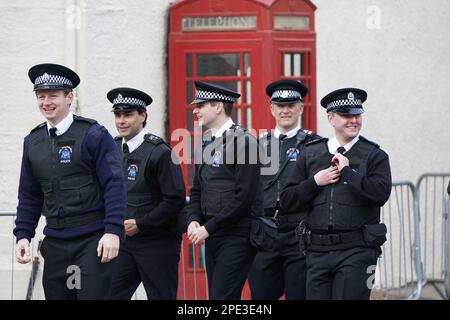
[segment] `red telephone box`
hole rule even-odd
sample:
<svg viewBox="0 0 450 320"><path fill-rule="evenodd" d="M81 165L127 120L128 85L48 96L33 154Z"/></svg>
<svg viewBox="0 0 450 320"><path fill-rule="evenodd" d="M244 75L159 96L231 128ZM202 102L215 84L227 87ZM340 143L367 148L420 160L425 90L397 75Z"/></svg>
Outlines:
<svg viewBox="0 0 450 320"><path fill-rule="evenodd" d="M170 8L169 55L169 123L170 133L179 128L187 128L193 135L194 125L191 102L195 94L194 81L198 80L220 84L242 94L231 115L234 121L244 127L257 130L274 128L275 122L269 110L269 99L265 93L265 87L272 81L284 78L302 80L310 90L304 101L305 109L302 119L302 127L314 131L316 130L316 40L314 28L314 12L316 8L309 0L178 0ZM184 238L182 249L182 258L180 264L179 299L207 299L206 276L200 247L193 247ZM183 172L188 190L191 185L194 169L194 165L183 165ZM243 297L249 297L248 288L243 293Z"/></svg>

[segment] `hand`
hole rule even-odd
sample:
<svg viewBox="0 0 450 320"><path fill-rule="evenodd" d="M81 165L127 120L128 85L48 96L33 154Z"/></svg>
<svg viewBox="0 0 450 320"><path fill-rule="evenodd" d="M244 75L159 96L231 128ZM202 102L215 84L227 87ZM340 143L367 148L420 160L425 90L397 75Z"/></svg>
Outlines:
<svg viewBox="0 0 450 320"><path fill-rule="evenodd" d="M115 234L107 233L105 233L101 239L100 239L98 244L97 251L98 257L102 256L101 257L101 261L102 263L106 263L117 257L119 251L120 243L119 236Z"/></svg>
<svg viewBox="0 0 450 320"><path fill-rule="evenodd" d="M187 229L187 232L188 238L196 228L200 227L200 226L199 222L195 221L192 221L189 225Z"/></svg>
<svg viewBox="0 0 450 320"><path fill-rule="evenodd" d="M124 225L125 233L127 236L131 237L138 233L139 231L139 229L136 223L136 220L134 219L129 219L124 221Z"/></svg>
<svg viewBox="0 0 450 320"><path fill-rule="evenodd" d="M24 238L18 241L16 245L16 254L17 262L21 264L25 264L30 262L31 261L30 250L30 243L28 239Z"/></svg>
<svg viewBox="0 0 450 320"><path fill-rule="evenodd" d="M344 167L349 165L349 161L348 158L343 155L339 153L332 158L332 163L336 165L339 171L340 173Z"/></svg>
<svg viewBox="0 0 450 320"><path fill-rule="evenodd" d="M200 227L195 228L193 232L189 236L189 240L195 245L200 245L204 243L204 240L208 238L209 237L209 233L208 232L204 226L200 226Z"/></svg>
<svg viewBox="0 0 450 320"><path fill-rule="evenodd" d="M336 183L339 179L340 177L340 173L338 167L334 166L330 166L329 168L322 170L318 172L314 175L314 179L317 185L319 186L323 186Z"/></svg>

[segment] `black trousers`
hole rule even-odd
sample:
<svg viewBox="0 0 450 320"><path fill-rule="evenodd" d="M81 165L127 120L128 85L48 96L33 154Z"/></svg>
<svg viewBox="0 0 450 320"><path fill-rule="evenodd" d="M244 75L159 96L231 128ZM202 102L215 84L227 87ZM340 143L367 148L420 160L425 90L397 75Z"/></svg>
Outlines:
<svg viewBox="0 0 450 320"><path fill-rule="evenodd" d="M215 235L205 240L205 259L208 283L209 295L210 300L240 300L243 287L248 273L256 253L256 249L251 246L249 239L250 230L247 228L246 235L232 234L227 234Z"/></svg>
<svg viewBox="0 0 450 320"><path fill-rule="evenodd" d="M306 257L307 267L307 299L319 300L326 299L340 300L344 299L357 300L369 300L375 268L379 254L379 249L359 247L342 250L318 252L307 251Z"/></svg>
<svg viewBox="0 0 450 320"><path fill-rule="evenodd" d="M252 299L261 300L276 300L280 298L284 292L286 300L302 300L306 299L306 261L305 257L300 251L298 243L295 237L295 233L293 230L285 233L279 233L274 245L273 251L258 250L254 261L249 273L249 283L251 291Z"/></svg>
<svg viewBox="0 0 450 320"><path fill-rule="evenodd" d="M107 299L110 291L112 268L116 262L115 259L107 263L101 263L101 258L97 256L97 250L98 242L103 235L103 233L96 234L69 240L64 240L47 237L44 238L40 251L44 259L43 282L44 291L46 299L51 300L78 300Z"/></svg>
<svg viewBox="0 0 450 320"><path fill-rule="evenodd" d="M176 300L178 281L178 265L180 257L181 237L168 232L158 236L128 237L123 241L114 270L113 279L110 298L117 300L129 300L132 296L142 281L148 299L153 300Z"/></svg>

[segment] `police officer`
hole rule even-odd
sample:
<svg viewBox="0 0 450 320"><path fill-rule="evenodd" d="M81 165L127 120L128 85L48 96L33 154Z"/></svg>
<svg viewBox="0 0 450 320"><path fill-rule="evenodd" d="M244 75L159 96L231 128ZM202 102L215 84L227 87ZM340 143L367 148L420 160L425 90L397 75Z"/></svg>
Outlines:
<svg viewBox="0 0 450 320"><path fill-rule="evenodd" d="M264 156L277 161L276 166L277 170L271 174L260 174L264 190L264 214L267 219L271 219L278 224L278 232L268 248L260 247L258 251L249 274L249 283L253 299L279 299L284 293L286 299L306 299L306 268L305 257L299 249L295 234L295 228L305 217L305 212L293 210L280 210L279 200L282 189L291 175L297 161L302 155L306 143L320 137L306 130L300 128L300 121L304 106L302 102L309 89L297 80L279 80L269 84L266 89L266 94L270 97L271 103L270 107L272 115L275 119L276 125L275 129L260 138L259 142ZM271 151L278 152L277 157L272 157ZM263 161L265 167L270 164ZM275 150L272 145L276 146Z"/></svg>
<svg viewBox="0 0 450 320"><path fill-rule="evenodd" d="M30 259L30 240L34 235L41 213L46 217L45 238L40 249L44 259L43 284L46 299L102 299L108 296L110 289L112 267L119 250L119 236L123 231L123 223L126 204L126 194L120 157L116 144L105 128L93 120L76 116L69 111L74 97L72 90L79 84L80 80L77 74L68 68L57 64L41 64L30 68L28 75L34 86L39 110L47 121L37 126L25 137L19 188L16 225L14 231L17 240L16 255L19 263L28 263Z"/></svg>
<svg viewBox="0 0 450 320"><path fill-rule="evenodd" d="M388 155L376 144L359 135L362 123L363 104L368 94L363 90L355 88L345 88L331 92L321 100L321 105L326 108L328 121L334 130L334 137L330 139L323 138L309 143L306 148L304 157L297 163L296 168L281 196L281 206L288 208L308 208L307 224L308 229L303 233L308 245L306 256L307 266L307 299L369 299L370 295L371 281L382 243L386 240L386 226L380 223L380 208L389 198L392 184Z"/></svg>
<svg viewBox="0 0 450 320"><path fill-rule="evenodd" d="M115 139L118 146L122 151L124 172L127 188L127 206L126 219L124 223L126 237L121 247L115 268L111 294L111 299L130 299L140 283L143 283L148 299L176 299L178 280L178 266L181 243L181 236L175 228L177 216L185 203L185 190L183 178L180 166L171 161L171 149L160 137L145 132L147 117L146 107L152 103L152 98L144 92L131 88L117 88L108 92L107 96L113 107L116 127L120 136Z"/></svg>
<svg viewBox="0 0 450 320"><path fill-rule="evenodd" d="M232 105L241 96L237 93L217 85L196 81L196 99L191 103L195 105L193 112L204 127L210 129L205 132L202 148L203 156L200 163L196 162L196 170L193 185L190 196L190 203L187 207L188 219L188 238L194 244L201 244L205 239L205 258L209 292L209 299L240 299L242 289L255 254L255 250L251 245L249 240L251 221L251 216L262 216L262 192L259 181L260 177L260 169L257 157L257 142L255 138L242 128L234 124L231 118Z"/></svg>

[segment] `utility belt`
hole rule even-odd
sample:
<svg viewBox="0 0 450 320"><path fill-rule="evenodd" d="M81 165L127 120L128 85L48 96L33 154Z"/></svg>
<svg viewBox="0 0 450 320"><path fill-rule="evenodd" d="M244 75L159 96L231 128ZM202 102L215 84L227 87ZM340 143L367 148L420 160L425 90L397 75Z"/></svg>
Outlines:
<svg viewBox="0 0 450 320"><path fill-rule="evenodd" d="M280 210L277 208L265 208L264 211L264 217L271 218L275 221L277 225L294 224L298 224L301 220L305 219L306 215L305 213L282 214L279 214Z"/></svg>
<svg viewBox="0 0 450 320"><path fill-rule="evenodd" d="M299 241L300 249L301 252L305 253L306 249L312 251L320 251L341 250L359 246L368 247L379 248L386 240L387 229L384 223L365 225L363 225L361 229L353 230L346 232L336 233L320 234L311 232L306 225L302 221L296 229L296 234Z"/></svg>
<svg viewBox="0 0 450 320"><path fill-rule="evenodd" d="M76 227L82 226L99 220L103 220L105 217L105 211L104 210L100 211L96 211L83 214L75 216L61 217L47 217L46 220L47 222L46 226L51 229L57 229L57 230Z"/></svg>

